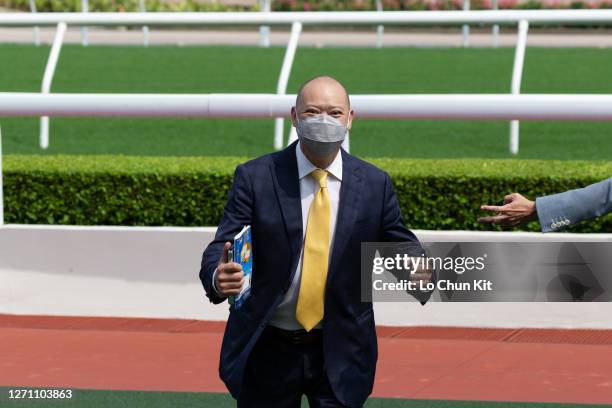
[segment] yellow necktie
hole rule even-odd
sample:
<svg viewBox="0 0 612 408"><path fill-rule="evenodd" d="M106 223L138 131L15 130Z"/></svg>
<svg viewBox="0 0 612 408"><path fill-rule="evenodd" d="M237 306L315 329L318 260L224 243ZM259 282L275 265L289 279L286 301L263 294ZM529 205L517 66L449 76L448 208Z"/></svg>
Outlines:
<svg viewBox="0 0 612 408"><path fill-rule="evenodd" d="M320 187L315 195L309 210L304 247L301 280L296 310L296 319L308 332L322 320L324 312L324 296L328 265L330 237L330 203L327 185L327 172L317 168L311 174Z"/></svg>

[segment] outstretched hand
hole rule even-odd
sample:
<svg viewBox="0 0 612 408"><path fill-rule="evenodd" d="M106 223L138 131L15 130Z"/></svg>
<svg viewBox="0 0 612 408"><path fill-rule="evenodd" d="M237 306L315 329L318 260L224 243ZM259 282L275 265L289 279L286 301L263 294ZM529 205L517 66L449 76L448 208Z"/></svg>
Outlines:
<svg viewBox="0 0 612 408"><path fill-rule="evenodd" d="M485 211L491 211L496 212L496 215L482 217L478 218L477 222L486 223L498 224L504 227L512 227L526 223L536 218L536 209L535 202L530 200L518 193L513 193L504 197L504 205L500 206L490 205L483 205L479 208Z"/></svg>

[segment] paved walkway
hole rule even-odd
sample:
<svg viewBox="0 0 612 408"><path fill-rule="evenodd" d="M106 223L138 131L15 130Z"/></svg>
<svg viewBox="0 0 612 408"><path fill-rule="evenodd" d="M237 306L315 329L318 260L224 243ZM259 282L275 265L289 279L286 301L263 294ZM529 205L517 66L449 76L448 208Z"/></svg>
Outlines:
<svg viewBox="0 0 612 408"><path fill-rule="evenodd" d="M499 329L431 327L384 327L378 327L379 358L373 396L423 399L587 403L612 403L612 330ZM50 387L118 390L144 390L210 392L228 392L218 377L219 352L224 323L192 320L32 316L0 315L0 344L3 356L0 366L0 386Z"/></svg>
<svg viewBox="0 0 612 408"><path fill-rule="evenodd" d="M150 44L181 45L235 45L256 46L259 41L258 29L232 30L227 29L209 30L165 30L150 28ZM612 47L612 31L563 31L559 32L545 31L533 31L528 37L528 46L563 47ZM387 31L384 35L383 46L450 47L462 47L462 36L459 28L436 31ZM300 37L300 46L324 47L333 46L354 46L367 47L376 45L376 33L374 27L370 30L344 31L313 31L306 29ZM89 44L129 44L138 45L143 43L143 32L139 29L109 29L93 27L88 30ZM0 43L34 43L34 28L0 28ZM491 32L480 29L470 35L470 45L477 47L489 47L494 43ZM270 38L271 45L286 46L289 36L287 29L273 28ZM516 42L516 31L506 27L499 36L498 42L499 46L514 46ZM65 43L81 43L81 31L77 28L69 28L65 37ZM55 28L43 27L39 30L42 43L52 43Z"/></svg>

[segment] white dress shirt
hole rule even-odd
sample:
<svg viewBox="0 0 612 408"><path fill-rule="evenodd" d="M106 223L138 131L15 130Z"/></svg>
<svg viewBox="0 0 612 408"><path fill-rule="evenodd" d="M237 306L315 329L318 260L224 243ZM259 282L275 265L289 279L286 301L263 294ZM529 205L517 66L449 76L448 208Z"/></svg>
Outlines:
<svg viewBox="0 0 612 408"><path fill-rule="evenodd" d="M313 170L318 169L304 155L298 142L296 146L296 154L300 187L303 232L301 249L296 271L291 284L283 300L272 315L269 324L287 330L295 330L303 328L296 318L296 308L301 280L302 258L305 234L310 206L319 188L318 184L310 174ZM335 159L325 170L329 173L327 179L327 185L330 202L330 245L329 260L331 260L339 202L342 177L342 155L340 150ZM319 322L314 328L322 328Z"/></svg>
<svg viewBox="0 0 612 408"><path fill-rule="evenodd" d="M318 184L309 173L318 168L308 160L302 151L299 140L296 146L296 155L300 188L303 232L301 249L296 271L290 286L284 298L272 315L269 324L287 330L297 330L303 328L296 318L296 309L301 279L302 260L304 241L310 206L319 188ZM342 155L340 150L332 163L325 169L328 173L327 182L328 193L330 201L330 241L329 260L331 260L339 202L342 177ZM213 289L219 293L215 284L217 270L215 269L213 276ZM314 328L322 328L319 322Z"/></svg>

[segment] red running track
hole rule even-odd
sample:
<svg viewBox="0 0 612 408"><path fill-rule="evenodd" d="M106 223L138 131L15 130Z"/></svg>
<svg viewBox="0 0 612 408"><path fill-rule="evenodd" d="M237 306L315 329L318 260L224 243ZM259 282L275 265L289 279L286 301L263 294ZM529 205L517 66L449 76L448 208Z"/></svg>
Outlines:
<svg viewBox="0 0 612 408"><path fill-rule="evenodd" d="M612 330L495 329L432 327L381 327L377 328L379 343L379 359L373 396L426 399L596 403L612 403ZM168 319L101 318L0 315L0 386L53 387L95 389L209 392L227 392L218 376L219 351L224 322Z"/></svg>

